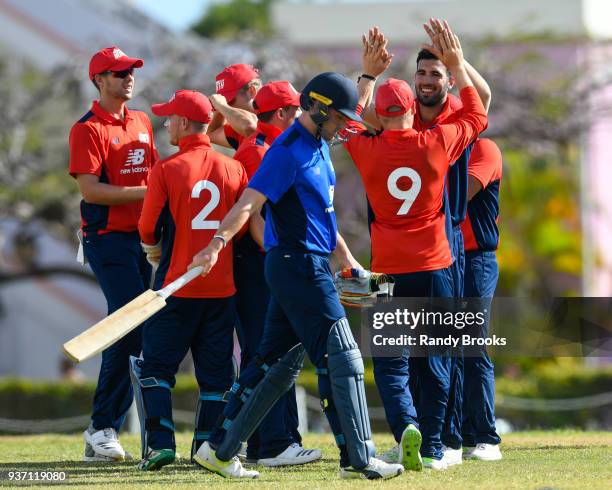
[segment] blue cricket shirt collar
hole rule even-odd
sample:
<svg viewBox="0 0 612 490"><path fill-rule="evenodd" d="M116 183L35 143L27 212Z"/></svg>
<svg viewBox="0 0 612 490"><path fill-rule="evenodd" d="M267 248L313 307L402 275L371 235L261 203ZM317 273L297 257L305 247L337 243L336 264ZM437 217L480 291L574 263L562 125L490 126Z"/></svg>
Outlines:
<svg viewBox="0 0 612 490"><path fill-rule="evenodd" d="M300 123L297 118L293 124L294 127L310 145L316 148L322 147L326 142L322 139L317 139Z"/></svg>

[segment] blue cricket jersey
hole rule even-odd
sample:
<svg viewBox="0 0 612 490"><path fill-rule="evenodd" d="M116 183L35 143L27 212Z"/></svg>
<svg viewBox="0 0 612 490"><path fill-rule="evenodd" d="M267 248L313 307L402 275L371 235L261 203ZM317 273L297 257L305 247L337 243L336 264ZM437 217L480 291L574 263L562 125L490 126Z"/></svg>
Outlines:
<svg viewBox="0 0 612 490"><path fill-rule="evenodd" d="M336 247L337 226L333 202L335 175L329 152L329 147L323 139L318 140L311 134L296 120L293 125L279 136L265 154L261 164L249 183L249 187L267 196L264 238L264 246L267 251L275 247L320 254L330 254Z"/></svg>

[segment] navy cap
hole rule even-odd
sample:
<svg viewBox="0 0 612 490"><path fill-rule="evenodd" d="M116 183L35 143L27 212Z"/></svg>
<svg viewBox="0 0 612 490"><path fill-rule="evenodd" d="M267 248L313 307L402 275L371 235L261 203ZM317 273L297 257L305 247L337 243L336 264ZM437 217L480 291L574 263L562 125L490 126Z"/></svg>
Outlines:
<svg viewBox="0 0 612 490"><path fill-rule="evenodd" d="M362 119L356 112L358 101L358 91L356 83L347 77L339 73L333 72L325 72L316 76L303 88L300 100L302 108L308 110L310 106L310 99L316 100L336 110L351 120L362 123Z"/></svg>

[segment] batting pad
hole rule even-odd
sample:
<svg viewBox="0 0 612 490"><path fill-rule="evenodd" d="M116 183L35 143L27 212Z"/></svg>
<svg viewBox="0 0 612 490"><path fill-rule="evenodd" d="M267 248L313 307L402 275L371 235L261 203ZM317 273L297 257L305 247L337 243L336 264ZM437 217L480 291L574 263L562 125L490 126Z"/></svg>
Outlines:
<svg viewBox="0 0 612 490"><path fill-rule="evenodd" d="M327 365L335 407L345 440L350 462L355 469L361 469L368 465L370 457L375 456L375 447L371 439L371 430L365 394L364 379L364 364L356 342L353 337L347 318L341 318L331 328L327 342L328 350L328 356Z"/></svg>
<svg viewBox="0 0 612 490"><path fill-rule="evenodd" d="M243 442L247 441L273 406L294 384L301 370L305 355L305 350L301 343L291 349L276 363L269 368L265 376L256 386L246 400L239 413L233 420L222 442L216 450L216 457L223 461L228 461L238 453Z"/></svg>

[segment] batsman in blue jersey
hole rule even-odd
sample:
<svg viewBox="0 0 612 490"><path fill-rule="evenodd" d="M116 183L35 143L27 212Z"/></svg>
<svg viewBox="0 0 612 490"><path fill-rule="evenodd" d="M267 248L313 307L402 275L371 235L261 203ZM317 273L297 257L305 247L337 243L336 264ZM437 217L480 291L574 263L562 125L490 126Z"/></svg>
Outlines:
<svg viewBox="0 0 612 490"><path fill-rule="evenodd" d="M265 275L271 294L264 331L256 357L243 371L234 386L222 419L210 439L201 446L194 459L205 468L226 477L256 478L259 473L243 469L236 455L242 442L246 441L275 402L292 386L300 370L306 352L316 368L322 405L340 450L341 477L377 479L398 476L403 470L402 465L385 463L375 458L363 381L364 369L362 358L334 286L329 257L333 252L342 267L361 268L352 256L337 230L333 200L335 177L328 144L351 120L361 121L356 113L358 96L356 83L337 73L328 72L317 76L307 84L299 101L304 111L297 121L278 137L268 151L240 200L224 219L208 247L195 256L191 266L203 266L205 274L211 270L224 246L265 203L266 209L264 244L266 250ZM383 49L381 40L376 40L379 49Z"/></svg>

